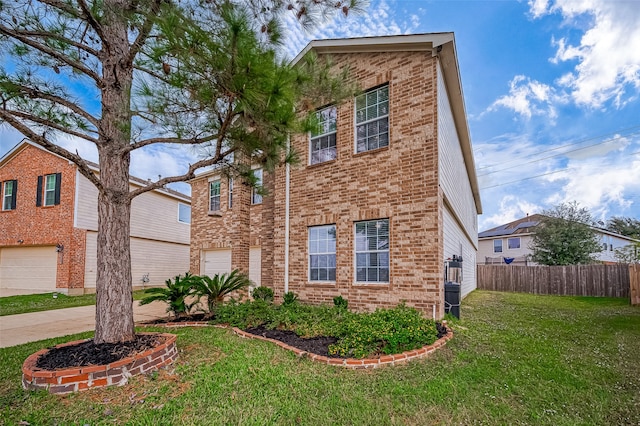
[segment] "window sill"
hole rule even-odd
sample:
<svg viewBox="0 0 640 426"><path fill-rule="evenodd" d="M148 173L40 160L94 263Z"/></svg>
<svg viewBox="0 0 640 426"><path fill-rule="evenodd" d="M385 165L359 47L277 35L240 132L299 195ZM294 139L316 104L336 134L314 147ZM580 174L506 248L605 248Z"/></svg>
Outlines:
<svg viewBox="0 0 640 426"><path fill-rule="evenodd" d="M356 282L352 284L354 285L352 286L356 287L374 289L387 289L391 286L389 282L381 282L377 283L373 282Z"/></svg>
<svg viewBox="0 0 640 426"><path fill-rule="evenodd" d="M208 211L208 216L218 217L222 217L222 212L218 210L219 211Z"/></svg>
<svg viewBox="0 0 640 426"><path fill-rule="evenodd" d="M361 155L373 154L378 153L384 151L388 151L390 146L391 145L388 145L386 146L370 150L359 152L354 152L353 156L356 157L363 156Z"/></svg>
<svg viewBox="0 0 640 426"><path fill-rule="evenodd" d="M312 168L316 168L324 165L336 163L337 162L337 158L335 159L329 160L313 164L309 164L305 167L308 169Z"/></svg>
<svg viewBox="0 0 640 426"><path fill-rule="evenodd" d="M335 281L308 281L305 283L309 286L318 287L333 288L337 285Z"/></svg>

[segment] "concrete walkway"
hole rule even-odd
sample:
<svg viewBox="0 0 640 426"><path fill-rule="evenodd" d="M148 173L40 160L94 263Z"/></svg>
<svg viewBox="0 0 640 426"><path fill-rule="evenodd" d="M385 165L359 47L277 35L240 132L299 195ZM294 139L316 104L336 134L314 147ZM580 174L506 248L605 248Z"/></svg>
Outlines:
<svg viewBox="0 0 640 426"><path fill-rule="evenodd" d="M86 306L5 316L0 316L0 348L18 345L24 343L73 334L95 329L95 305ZM146 305L140 306L138 301L134 301L134 318L135 322L145 321L167 316L166 309L166 303L156 302Z"/></svg>

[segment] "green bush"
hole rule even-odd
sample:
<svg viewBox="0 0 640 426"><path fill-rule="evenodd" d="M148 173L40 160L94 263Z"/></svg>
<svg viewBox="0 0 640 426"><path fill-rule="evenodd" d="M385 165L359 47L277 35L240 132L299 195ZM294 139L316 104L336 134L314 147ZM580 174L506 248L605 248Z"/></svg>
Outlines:
<svg viewBox="0 0 640 426"><path fill-rule="evenodd" d="M263 286L259 286L252 291L252 297L256 300L262 300L269 303L273 302L274 298L274 292L271 288Z"/></svg>
<svg viewBox="0 0 640 426"><path fill-rule="evenodd" d="M239 303L233 300L226 304L217 307L216 316L214 322L220 324L226 324L243 329L257 326L272 322L273 315L273 305L261 299L257 299L253 301L247 301L243 303Z"/></svg>
<svg viewBox="0 0 640 426"><path fill-rule="evenodd" d="M298 296L293 292L286 292L283 297L283 304L284 306L288 306L292 305L298 301Z"/></svg>
<svg viewBox="0 0 640 426"><path fill-rule="evenodd" d="M177 317L184 316L189 314L194 304L186 304L186 298L194 294L194 277L187 272L183 278L180 274L173 279L175 280L167 279L165 282L165 288L160 288L154 287L146 289L144 293L148 295L140 300L141 305L149 304L154 301L162 301L168 303L167 312Z"/></svg>
<svg viewBox="0 0 640 426"><path fill-rule="evenodd" d="M335 296L333 299L334 306L341 309L347 309L348 307L348 301L345 299L340 295L339 296Z"/></svg>
<svg viewBox="0 0 640 426"><path fill-rule="evenodd" d="M356 315L346 319L341 328L338 342L330 347L330 353L346 357L360 358L372 355L383 354L393 354L422 347L437 341L437 330L434 321L425 319L418 310L401 305L392 309L378 309L373 313Z"/></svg>
<svg viewBox="0 0 640 426"><path fill-rule="evenodd" d="M211 277L205 275L199 276L192 276L192 280L194 291L198 298L205 297L209 313L215 314L216 310L223 302L225 296L235 291L248 287L251 283L250 279L245 275L241 273L237 269L229 273L217 274Z"/></svg>

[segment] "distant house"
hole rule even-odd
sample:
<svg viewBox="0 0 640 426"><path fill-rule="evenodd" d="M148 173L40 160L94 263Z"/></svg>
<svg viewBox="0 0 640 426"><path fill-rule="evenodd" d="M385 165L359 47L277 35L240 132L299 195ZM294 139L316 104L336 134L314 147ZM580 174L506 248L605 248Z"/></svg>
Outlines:
<svg viewBox="0 0 640 426"><path fill-rule="evenodd" d="M530 247L535 228L545 216L538 214L534 214L482 232L478 233L478 249L477 264L502 264L525 265L536 265L529 259L533 252ZM616 263L615 250L637 241L633 239L598 227L591 227L596 233L602 245L602 251L596 254L596 260L605 263Z"/></svg>
<svg viewBox="0 0 640 426"><path fill-rule="evenodd" d="M478 214L481 208L453 33L413 35L313 41L294 59L294 64L308 52L330 56L337 69L348 68L364 92L340 105L328 105L316 111L323 128L318 134L292 135L291 143L301 160L298 166L280 167L271 174L258 169L254 173L269 191L263 197L218 171L205 172L191 181L193 204L191 273L213 274L238 269L245 271L255 283L273 288L278 299L291 290L307 303L332 303L332 298L341 294L353 308L363 310L394 306L403 301L439 318L444 314L445 260L462 257L462 295L476 289L475 264Z"/></svg>
<svg viewBox="0 0 640 426"><path fill-rule="evenodd" d="M96 284L97 246L97 189L77 169L76 165L27 140L23 140L0 159L0 194L2 202L0 213L0 291L4 294L49 292L56 291L69 294L94 293ZM133 286L162 285L166 279L189 270L190 216L190 197L172 190L162 189L143 194L133 200L130 232ZM132 177L130 184L133 189L147 182ZM97 165L91 163L90 167L99 175Z"/></svg>

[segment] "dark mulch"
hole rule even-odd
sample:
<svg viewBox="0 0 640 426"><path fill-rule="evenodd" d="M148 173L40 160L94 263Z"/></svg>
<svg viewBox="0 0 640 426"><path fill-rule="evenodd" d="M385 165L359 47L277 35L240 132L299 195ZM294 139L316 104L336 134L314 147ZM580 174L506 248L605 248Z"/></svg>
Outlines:
<svg viewBox="0 0 640 426"><path fill-rule="evenodd" d="M123 343L110 343L96 344L91 340L75 345L56 348L52 348L46 353L39 357L36 363L36 367L47 370L54 370L72 367L79 367L95 365L105 365L153 348L159 345L164 341L163 337L155 335L137 335L134 341Z"/></svg>
<svg viewBox="0 0 640 426"><path fill-rule="evenodd" d="M305 338L299 337L296 333L292 331L272 329L268 329L263 326L259 326L245 329L248 333L280 341L307 352L319 355L330 357L339 358L339 356L334 355L330 355L328 349L329 345L336 343L338 339L334 337L321 337Z"/></svg>

